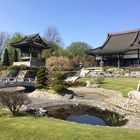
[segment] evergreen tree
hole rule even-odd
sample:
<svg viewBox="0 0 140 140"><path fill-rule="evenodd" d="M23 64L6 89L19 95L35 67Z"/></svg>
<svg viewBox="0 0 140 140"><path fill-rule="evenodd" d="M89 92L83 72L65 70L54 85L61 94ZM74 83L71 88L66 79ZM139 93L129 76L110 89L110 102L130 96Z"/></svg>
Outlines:
<svg viewBox="0 0 140 140"><path fill-rule="evenodd" d="M37 83L36 88L40 88L40 89L44 87L46 84L46 79L47 81L46 74L46 68L41 68L37 73Z"/></svg>
<svg viewBox="0 0 140 140"><path fill-rule="evenodd" d="M18 53L16 49L14 49L13 60L13 62L17 62L18 60Z"/></svg>
<svg viewBox="0 0 140 140"><path fill-rule="evenodd" d="M9 66L10 64L9 60L9 56L7 48L6 48L4 52L2 65L5 66Z"/></svg>

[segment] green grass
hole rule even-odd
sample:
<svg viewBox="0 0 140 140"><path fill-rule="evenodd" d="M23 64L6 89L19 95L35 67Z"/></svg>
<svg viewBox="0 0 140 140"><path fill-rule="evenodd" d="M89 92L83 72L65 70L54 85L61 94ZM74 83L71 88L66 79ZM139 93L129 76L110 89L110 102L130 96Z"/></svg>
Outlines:
<svg viewBox="0 0 140 140"><path fill-rule="evenodd" d="M93 126L89 125L79 124L67 122L50 118L42 117L43 118L29 116L19 117L11 117L7 111L0 110L0 140L139 140L140 138L140 130L128 129L109 127Z"/></svg>
<svg viewBox="0 0 140 140"><path fill-rule="evenodd" d="M137 88L138 80L139 82L140 78L116 78L113 77L109 78L105 78L104 84L101 84L100 87L102 88L114 90L122 92L124 97L126 97L129 91L134 90L138 89ZM95 78L82 78L78 80L81 81L91 81L91 83L95 83Z"/></svg>

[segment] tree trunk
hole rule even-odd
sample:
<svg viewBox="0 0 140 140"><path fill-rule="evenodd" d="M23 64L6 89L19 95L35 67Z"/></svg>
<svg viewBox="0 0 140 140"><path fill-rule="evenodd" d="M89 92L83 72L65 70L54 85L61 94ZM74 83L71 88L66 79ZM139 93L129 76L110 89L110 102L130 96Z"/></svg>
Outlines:
<svg viewBox="0 0 140 140"><path fill-rule="evenodd" d="M16 111L14 109L12 112L13 116L16 116Z"/></svg>

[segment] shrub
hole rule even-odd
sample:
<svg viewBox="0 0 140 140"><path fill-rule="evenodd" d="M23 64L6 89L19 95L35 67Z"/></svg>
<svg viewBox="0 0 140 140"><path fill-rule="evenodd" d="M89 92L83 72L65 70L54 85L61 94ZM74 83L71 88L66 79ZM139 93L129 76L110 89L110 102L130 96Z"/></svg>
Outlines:
<svg viewBox="0 0 140 140"><path fill-rule="evenodd" d="M8 68L8 66L0 66L0 71L5 70L9 69Z"/></svg>
<svg viewBox="0 0 140 140"><path fill-rule="evenodd" d="M19 70L21 68L18 66L10 66L9 65L8 70Z"/></svg>
<svg viewBox="0 0 140 140"><path fill-rule="evenodd" d="M42 89L43 87L43 85L41 84L36 84L36 88L38 89Z"/></svg>
<svg viewBox="0 0 140 140"><path fill-rule="evenodd" d="M105 79L104 78L103 76L97 76L95 79L96 84L103 84Z"/></svg>
<svg viewBox="0 0 140 140"><path fill-rule="evenodd" d="M16 49L14 49L13 56L13 62L18 62L18 53Z"/></svg>
<svg viewBox="0 0 140 140"><path fill-rule="evenodd" d="M71 87L85 87L86 85L86 83L84 82L77 81L73 82L69 82L71 81L67 82L68 86Z"/></svg>
<svg viewBox="0 0 140 140"><path fill-rule="evenodd" d="M46 69L45 68L41 68L37 73L37 80L36 84L37 82L36 88L40 88L39 89L43 88L46 84L47 77L46 76Z"/></svg>
<svg viewBox="0 0 140 140"><path fill-rule="evenodd" d="M37 66L31 66L31 67L29 67L29 70L35 70L35 71L38 71L40 69L40 67L37 67ZM42 68L42 67L41 68Z"/></svg>
<svg viewBox="0 0 140 140"><path fill-rule="evenodd" d="M51 94L57 94L57 92L55 90L51 89L50 88L47 92Z"/></svg>
<svg viewBox="0 0 140 140"><path fill-rule="evenodd" d="M47 59L47 64L46 62L47 66L47 67L49 71L50 72L54 71L58 71L71 70L72 69L72 65L71 60L67 57L62 56L58 57L55 56L51 57Z"/></svg>
<svg viewBox="0 0 140 140"><path fill-rule="evenodd" d="M18 113L20 108L21 108L22 105L26 105L26 104L30 103L30 101L26 95L24 94L13 92L3 92L1 93L0 94L0 103L3 107L7 107L12 113L14 117L17 113Z"/></svg>
<svg viewBox="0 0 140 140"><path fill-rule="evenodd" d="M20 69L23 70L29 70L29 67L25 65L20 65Z"/></svg>
<svg viewBox="0 0 140 140"><path fill-rule="evenodd" d="M64 82L64 77L62 73L58 72L53 72L51 75L50 80L50 84L49 84L53 90L54 90L59 93L60 92L68 87L65 81Z"/></svg>
<svg viewBox="0 0 140 140"><path fill-rule="evenodd" d="M6 48L4 52L2 65L5 66L9 66L10 64L9 58L9 54L7 48Z"/></svg>

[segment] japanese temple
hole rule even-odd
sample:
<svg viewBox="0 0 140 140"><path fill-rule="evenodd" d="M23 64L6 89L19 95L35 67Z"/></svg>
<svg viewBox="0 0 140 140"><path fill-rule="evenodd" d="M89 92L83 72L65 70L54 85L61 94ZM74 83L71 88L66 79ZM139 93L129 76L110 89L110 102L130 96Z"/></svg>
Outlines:
<svg viewBox="0 0 140 140"><path fill-rule="evenodd" d="M30 35L26 36L21 40L20 41L11 43L11 45L12 47L20 49L21 54L20 55L20 61L18 62L13 62L13 65L18 65L35 66L41 66L45 65L45 61L43 61L42 56L42 50L45 49L49 49L50 47L47 43L43 41L39 34L32 34L34 35Z"/></svg>
<svg viewBox="0 0 140 140"><path fill-rule="evenodd" d="M102 62L104 65L105 66L110 66L125 67L129 67L133 66L138 67L140 66L140 29L136 29L138 30L133 30L125 31L121 32L109 33L106 40L103 45L97 48L88 50L86 53L90 55L93 55L95 58L97 66L99 66Z"/></svg>

